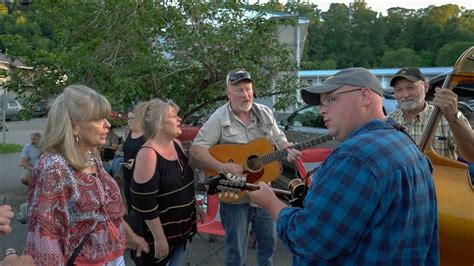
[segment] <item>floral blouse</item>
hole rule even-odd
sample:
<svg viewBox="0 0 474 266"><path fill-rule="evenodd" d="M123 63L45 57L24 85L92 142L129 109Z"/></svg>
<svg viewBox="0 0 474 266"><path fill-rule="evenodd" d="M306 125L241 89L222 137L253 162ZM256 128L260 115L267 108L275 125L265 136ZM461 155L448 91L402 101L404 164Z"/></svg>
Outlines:
<svg viewBox="0 0 474 266"><path fill-rule="evenodd" d="M45 153L40 158L30 183L28 198L29 208L27 241L25 253L33 257L37 265L64 265L87 234L91 232L85 241L76 259L74 264L103 265L108 261L123 255L125 247L125 228L122 221L124 213L124 207L118 185L112 177L105 172L100 161L96 162L98 166L98 174L87 174L73 169L62 155Z"/></svg>

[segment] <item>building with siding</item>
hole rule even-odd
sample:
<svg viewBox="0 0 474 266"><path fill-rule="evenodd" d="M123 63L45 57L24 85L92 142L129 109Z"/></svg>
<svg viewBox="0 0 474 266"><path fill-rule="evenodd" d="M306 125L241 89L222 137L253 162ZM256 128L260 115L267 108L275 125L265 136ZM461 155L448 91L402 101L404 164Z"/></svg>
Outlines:
<svg viewBox="0 0 474 266"><path fill-rule="evenodd" d="M299 77L306 82L311 85L317 85L323 82L327 78L341 70L303 70L299 72ZM383 87L387 90L392 90L389 84L391 79L400 68L380 68L378 69L369 69L380 81ZM452 67L421 67L420 69L422 73L426 76L428 80L434 77L452 70Z"/></svg>

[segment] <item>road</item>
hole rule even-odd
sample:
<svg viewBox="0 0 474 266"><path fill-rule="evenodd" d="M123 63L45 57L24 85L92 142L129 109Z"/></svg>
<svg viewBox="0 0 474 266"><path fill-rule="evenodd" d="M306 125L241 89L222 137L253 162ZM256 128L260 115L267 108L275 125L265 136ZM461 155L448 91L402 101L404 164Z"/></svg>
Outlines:
<svg viewBox="0 0 474 266"><path fill-rule="evenodd" d="M21 172L19 154L18 152L13 154L0 154L0 204L6 203L12 205L15 214L19 214L19 205L26 202L27 194L27 188L19 182L19 177ZM6 143L13 143L23 145L29 142L31 133L38 131L42 132L46 122L46 118L39 118L26 121L9 121L6 124L9 129L6 133ZM0 260L2 260L5 250L10 247L14 248L21 253L25 245L26 237L26 225L21 223L14 219L12 222L13 233L9 235L0 237ZM206 234L203 238L197 236L193 242L192 253L190 259L192 262L215 249L223 244L223 238L219 236L215 242L209 242ZM274 266L280 266L291 265L291 254L279 240L274 256ZM218 252L219 256L212 255L199 265L206 265L211 266L224 264L221 258L224 254L223 250ZM256 264L256 250L249 246L248 248L247 265L251 266ZM125 256L126 265L135 265L129 257L129 253L126 251ZM124 132L118 131L119 136Z"/></svg>

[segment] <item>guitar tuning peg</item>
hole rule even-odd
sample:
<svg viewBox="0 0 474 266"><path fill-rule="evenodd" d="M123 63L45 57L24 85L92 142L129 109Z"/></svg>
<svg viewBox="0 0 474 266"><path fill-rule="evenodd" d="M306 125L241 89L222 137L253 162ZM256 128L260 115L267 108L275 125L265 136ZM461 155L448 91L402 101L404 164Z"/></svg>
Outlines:
<svg viewBox="0 0 474 266"><path fill-rule="evenodd" d="M234 194L234 198L236 201L239 197L239 195L238 194Z"/></svg>
<svg viewBox="0 0 474 266"><path fill-rule="evenodd" d="M245 176L243 176L242 178L241 176L241 181L243 182L247 182L245 181L247 180Z"/></svg>
<svg viewBox="0 0 474 266"><path fill-rule="evenodd" d="M230 179L231 177L232 179L232 174L231 173L227 173L226 176L226 177Z"/></svg>

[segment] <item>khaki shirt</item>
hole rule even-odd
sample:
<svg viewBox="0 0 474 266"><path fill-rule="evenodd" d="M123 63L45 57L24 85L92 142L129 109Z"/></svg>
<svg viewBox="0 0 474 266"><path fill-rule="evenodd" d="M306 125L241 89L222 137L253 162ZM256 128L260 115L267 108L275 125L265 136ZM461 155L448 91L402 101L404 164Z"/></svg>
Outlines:
<svg viewBox="0 0 474 266"><path fill-rule="evenodd" d="M215 145L223 143L228 144L245 144L257 138L264 137L276 144L281 148L283 144L287 142L286 136L284 134L278 127L272 111L265 105L254 103L251 112L251 124L247 126L237 118L231 109L230 103L228 102L216 110L201 128L192 144L209 148Z"/></svg>
<svg viewBox="0 0 474 266"><path fill-rule="evenodd" d="M251 123L248 127L238 118L235 115L231 109L230 103L228 102L216 110L201 128L192 144L209 148L218 144L245 144L257 138L264 137L281 148L283 144L287 142L287 138L284 134L278 127L272 111L267 106L255 103L253 104L251 112ZM236 204L249 203L248 195L230 204Z"/></svg>

